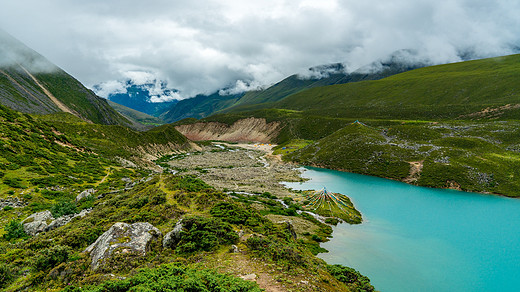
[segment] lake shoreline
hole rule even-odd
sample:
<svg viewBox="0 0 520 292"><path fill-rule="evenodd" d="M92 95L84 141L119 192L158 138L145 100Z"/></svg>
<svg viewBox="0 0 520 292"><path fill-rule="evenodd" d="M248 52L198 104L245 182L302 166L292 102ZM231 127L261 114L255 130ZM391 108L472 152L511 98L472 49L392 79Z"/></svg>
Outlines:
<svg viewBox="0 0 520 292"><path fill-rule="evenodd" d="M477 194L486 195L516 199L520 199L520 197L516 196L510 196L498 193L486 192L476 192L462 189L459 187L435 187L427 186L411 183L406 181L393 178L389 177L379 176L374 175L355 172L345 169L329 167L324 165L316 164L307 165L301 164L297 164L291 161L283 161L287 163L299 165L301 167L309 167L313 168L331 170L362 175L373 177L381 178L403 183L409 185L427 188L431 189L450 190Z"/></svg>
<svg viewBox="0 0 520 292"><path fill-rule="evenodd" d="M516 221L520 210L520 202L506 197L479 193L459 192L444 189L420 187L378 177L320 168L308 167L303 176L311 179L303 183L288 183L287 186L296 190L311 189L325 184L330 191L348 195L364 215L364 224L356 225L341 224L333 228L333 239L321 245L330 252L317 255L331 265L335 263L354 267L370 278L374 286L383 291L519 291L520 281L514 275L516 263L515 259L520 258L520 236L516 232L511 220Z"/></svg>

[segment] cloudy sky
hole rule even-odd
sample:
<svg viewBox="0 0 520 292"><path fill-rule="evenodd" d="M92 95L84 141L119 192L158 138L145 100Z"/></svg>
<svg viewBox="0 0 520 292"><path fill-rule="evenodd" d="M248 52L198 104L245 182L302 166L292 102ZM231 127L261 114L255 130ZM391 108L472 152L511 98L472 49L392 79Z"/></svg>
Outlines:
<svg viewBox="0 0 520 292"><path fill-rule="evenodd" d="M46 57L90 87L103 82L105 89L104 94L111 90L118 90L121 80L130 79L137 83L158 79L168 82L168 87L180 90L178 97L187 97L199 93L210 93L224 87L234 87L238 90L265 86L316 65L338 62L343 62L352 70L402 49L413 49L432 63L458 62L460 52L469 52L477 58L515 53L520 45L520 0L309 0L265 0L259 1L239 0L27 0L4 0L0 12L0 27Z"/></svg>

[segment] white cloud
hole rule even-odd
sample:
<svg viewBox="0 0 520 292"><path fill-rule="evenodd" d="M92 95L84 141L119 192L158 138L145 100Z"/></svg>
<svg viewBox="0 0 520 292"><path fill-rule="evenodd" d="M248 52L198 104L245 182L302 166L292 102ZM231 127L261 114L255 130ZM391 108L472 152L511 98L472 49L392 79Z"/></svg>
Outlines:
<svg viewBox="0 0 520 292"><path fill-rule="evenodd" d="M127 93L126 85L124 82L111 80L113 81L102 82L94 88L95 93L99 96L103 97L104 98L108 98L109 94L126 93Z"/></svg>
<svg viewBox="0 0 520 292"><path fill-rule="evenodd" d="M387 56L397 50L410 49L419 53L418 58L434 63L454 62L460 60L460 52L470 53L475 57L486 57L514 53L513 47L520 47L520 2L512 0L389 0L325 0L321 1L295 0L236 1L232 0L209 0L205 1L169 0L140 1L134 0L93 0L80 2L64 0L18 0L4 2L0 11L0 26L89 86L113 80L131 79L135 82L146 82L152 80L166 80L170 88L177 88L183 97L212 92L230 85L238 90L271 84L289 75L320 64L343 62L352 70Z"/></svg>
<svg viewBox="0 0 520 292"><path fill-rule="evenodd" d="M150 97L150 102L155 103L163 102L167 102L175 100L181 100L184 98L177 92L167 92L169 93L158 95L154 95Z"/></svg>

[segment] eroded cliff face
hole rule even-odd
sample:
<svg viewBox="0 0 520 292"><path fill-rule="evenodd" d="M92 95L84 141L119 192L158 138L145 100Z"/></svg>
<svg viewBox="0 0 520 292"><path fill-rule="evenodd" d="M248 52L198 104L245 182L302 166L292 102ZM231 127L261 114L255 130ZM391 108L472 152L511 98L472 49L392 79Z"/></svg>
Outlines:
<svg viewBox="0 0 520 292"><path fill-rule="evenodd" d="M189 139L194 141L209 140L216 140L234 142L246 142L269 143L278 135L282 127L280 122L273 122L267 123L265 119L261 118L252 118L241 119L230 125L216 122L202 123L202 122L193 124L176 126L175 128Z"/></svg>

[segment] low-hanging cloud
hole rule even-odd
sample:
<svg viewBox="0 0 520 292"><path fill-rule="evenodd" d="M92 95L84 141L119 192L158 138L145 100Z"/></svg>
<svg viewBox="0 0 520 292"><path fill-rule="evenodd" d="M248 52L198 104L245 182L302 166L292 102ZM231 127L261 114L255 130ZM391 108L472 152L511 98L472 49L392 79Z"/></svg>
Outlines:
<svg viewBox="0 0 520 292"><path fill-rule="evenodd" d="M55 65L47 61L34 51L27 47L0 28L0 67L21 67L33 72L41 73L54 72L59 69Z"/></svg>
<svg viewBox="0 0 520 292"><path fill-rule="evenodd" d="M341 62L348 71L354 71L377 60L383 60L396 51L407 50L414 52L414 58L426 64L436 64L516 53L520 45L520 2L513 0L490 1L486 0L404 0L384 1L324 0L320 1L296 0L234 1L230 0L182 1L93 0L80 2L63 0L20 0L3 3L0 13L0 26L60 66L90 87L97 84L130 79L135 83L153 80L164 80L170 88L178 89L172 96L181 98L228 88L221 92L236 93L240 91L262 88L294 73L311 74L324 73L306 71L311 66ZM170 98L158 96L155 100Z"/></svg>

